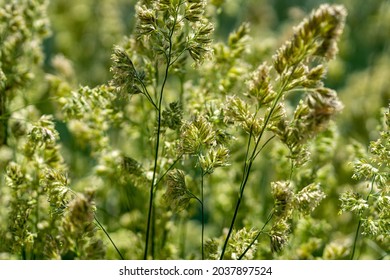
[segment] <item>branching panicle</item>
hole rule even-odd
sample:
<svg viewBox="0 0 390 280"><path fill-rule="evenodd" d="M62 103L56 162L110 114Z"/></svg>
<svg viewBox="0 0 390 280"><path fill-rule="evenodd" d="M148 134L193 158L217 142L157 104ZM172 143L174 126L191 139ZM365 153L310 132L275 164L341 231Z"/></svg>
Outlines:
<svg viewBox="0 0 390 280"><path fill-rule="evenodd" d="M271 67L264 63L258 67L258 68L252 75L251 79L249 80L248 85L249 96L253 96L258 102L259 107L267 106L273 101L275 100L276 96L276 92L274 91L270 80L271 80L270 73Z"/></svg>
<svg viewBox="0 0 390 280"><path fill-rule="evenodd" d="M185 178L185 174L182 170L176 169L172 169L174 170L169 171L166 179L167 189L163 197L170 208L176 211L181 211L187 208L190 201L194 197L189 191L186 186Z"/></svg>
<svg viewBox="0 0 390 280"><path fill-rule="evenodd" d="M228 259L233 260L237 260L243 253L247 247L255 237L258 233L258 231L254 229L247 230L245 227L241 229L233 232L231 241L229 244L229 248L228 248L226 253L228 257ZM254 259L254 257L256 253L256 246L252 246L251 249L246 252L245 257L244 259L249 260ZM256 240L254 245L258 245Z"/></svg>
<svg viewBox="0 0 390 280"><path fill-rule="evenodd" d="M238 29L231 33L228 38L228 42L227 42L229 47L232 51L232 55L235 57L239 57L245 50L246 45L249 38L250 28L250 24L248 23L242 23L238 28Z"/></svg>
<svg viewBox="0 0 390 280"><path fill-rule="evenodd" d="M188 21L193 22L198 22L202 20L206 4L206 1L202 0L188 0L186 5L185 8L185 12L184 16Z"/></svg>
<svg viewBox="0 0 390 280"><path fill-rule="evenodd" d="M321 189L319 184L317 183L313 183L305 187L296 194L294 199L296 204L297 204L298 211L305 215L308 215L315 210L315 209L319 204L326 196L326 195Z"/></svg>
<svg viewBox="0 0 390 280"><path fill-rule="evenodd" d="M162 125L163 127L167 127L173 130L179 130L182 124L183 113L182 108L178 102L173 102L169 104L169 108L168 108L162 112Z"/></svg>
<svg viewBox="0 0 390 280"><path fill-rule="evenodd" d="M213 173L215 168L227 166L230 164L228 164L229 154L229 150L225 147L221 145L216 146L218 147L212 147L207 151L206 155L203 155L203 154L199 156L199 162L200 166L205 174L209 174Z"/></svg>
<svg viewBox="0 0 390 280"><path fill-rule="evenodd" d="M367 191L363 192L353 191L349 190L341 194L340 199L341 203L340 210L340 214L344 212L350 212L354 214L359 218L359 222L354 242L354 247L351 254L351 260L354 257L355 247L359 234L360 226L362 229L361 234L377 240L386 244L390 231L390 213L389 209L390 193L389 182L390 184L390 176L389 163L390 161L388 145L390 141L389 124L389 107L384 114L384 119L379 138L375 141L370 142L369 153L357 153L355 161L353 162L354 168L354 173L352 178L356 180L362 180L369 187Z"/></svg>
<svg viewBox="0 0 390 280"><path fill-rule="evenodd" d="M293 201L294 195L292 186L290 182L286 182L284 181L282 182L275 182L271 184L271 188L272 194L274 198L274 211L276 216L279 217L288 217L291 215L293 207Z"/></svg>
<svg viewBox="0 0 390 280"><path fill-rule="evenodd" d="M194 155L199 154L203 150L213 146L216 144L215 132L213 129L211 124L202 116L197 116L194 120L183 124L181 134L181 151L186 154Z"/></svg>
<svg viewBox="0 0 390 280"><path fill-rule="evenodd" d="M272 227L269 233L270 238L271 242L271 251L274 253L279 253L288 243L288 235L290 232L290 226L288 222L284 219L279 219Z"/></svg>
<svg viewBox="0 0 390 280"><path fill-rule="evenodd" d="M117 88L118 92L122 92L130 94L136 94L143 93L138 85L140 81L142 82L141 78L137 72L133 63L130 58L122 48L118 46L114 48L114 52L112 58L114 64L111 68L111 72L113 73L113 77L112 84Z"/></svg>

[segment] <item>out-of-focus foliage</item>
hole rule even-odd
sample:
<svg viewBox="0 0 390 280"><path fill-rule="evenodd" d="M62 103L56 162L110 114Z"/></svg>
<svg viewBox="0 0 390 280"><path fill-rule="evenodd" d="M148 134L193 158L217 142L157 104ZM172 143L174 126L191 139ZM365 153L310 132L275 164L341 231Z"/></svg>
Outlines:
<svg viewBox="0 0 390 280"><path fill-rule="evenodd" d="M390 1L338 0L321 1L289 0L158 0L0 0L0 259L7 259L202 259L388 259L390 250L389 146L390 60Z"/></svg>

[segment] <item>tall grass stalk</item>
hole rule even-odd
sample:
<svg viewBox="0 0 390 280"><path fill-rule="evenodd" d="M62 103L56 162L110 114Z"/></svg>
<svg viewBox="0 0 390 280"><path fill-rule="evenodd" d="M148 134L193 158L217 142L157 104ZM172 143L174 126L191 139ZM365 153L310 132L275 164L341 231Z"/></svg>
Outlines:
<svg viewBox="0 0 390 280"><path fill-rule="evenodd" d="M165 86L168 79L169 71L171 65L172 43L172 37L174 33L174 28L176 24L177 16L174 19L174 24L173 24L168 37L169 39L169 45L168 52L166 55L166 61L165 72L158 99L157 110L157 124L156 141L155 148L154 163L153 174L151 183L150 188L150 193L148 215L145 242L144 259L146 260L148 255L148 251L149 239L151 224L153 218L153 223L155 223L155 218L152 214L154 206L154 194L157 188L155 181L157 174L158 163L160 143L161 131L161 126L162 108L164 92ZM154 235L151 241L154 247ZM152 250L152 258L154 258L154 250ZM176 12L176 16L178 11L180 6L178 6Z"/></svg>
<svg viewBox="0 0 390 280"><path fill-rule="evenodd" d="M232 220L230 224L229 230L222 249L220 260L223 260L224 256L231 234L233 230L237 215L238 214L240 205L244 196L245 187L246 187L253 164L256 158L264 147L273 139L273 137L269 138L259 149L259 145L277 105L285 92L285 89L289 82L291 77L294 73L295 67L291 72L290 77L284 81L278 92L277 96L274 100L270 110L267 114L266 112L265 120L259 135L251 152L249 151L252 135L252 130L248 139L248 143L244 165L243 169L244 171L241 182L239 196L237 200ZM249 159L246 157L250 154ZM297 62L300 63L301 61Z"/></svg>

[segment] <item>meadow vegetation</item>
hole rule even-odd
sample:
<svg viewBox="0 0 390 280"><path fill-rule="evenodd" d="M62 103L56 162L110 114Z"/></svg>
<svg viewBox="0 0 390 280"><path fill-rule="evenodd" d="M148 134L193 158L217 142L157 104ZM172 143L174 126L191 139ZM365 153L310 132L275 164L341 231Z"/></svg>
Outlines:
<svg viewBox="0 0 390 280"><path fill-rule="evenodd" d="M390 1L302 1L299 6L289 1L248 0L244 1L214 0L103 0L0 0L0 259L337 259L389 259L390 245L390 48L386 34L390 34Z"/></svg>

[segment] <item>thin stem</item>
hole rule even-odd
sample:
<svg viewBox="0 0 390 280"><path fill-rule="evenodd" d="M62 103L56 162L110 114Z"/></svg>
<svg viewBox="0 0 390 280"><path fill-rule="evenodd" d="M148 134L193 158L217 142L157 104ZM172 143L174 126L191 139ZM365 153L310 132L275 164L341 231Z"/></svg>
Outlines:
<svg viewBox="0 0 390 280"><path fill-rule="evenodd" d="M156 187L155 181L157 174L158 161L159 153L160 140L161 128L161 108L163 96L163 92L165 84L168 74L168 67L167 65L164 81L160 92L160 96L158 106L157 126L156 145L155 149L154 162L153 175L150 187L149 205L147 226L146 235L145 246L144 257L145 261L147 259L149 240L150 231L152 222L152 216L154 201L154 191L155 185Z"/></svg>
<svg viewBox="0 0 390 280"><path fill-rule="evenodd" d="M156 184L157 186L160 182L166 175L176 164L182 157L185 154L183 153L179 155L175 160L169 167L161 176L157 181Z"/></svg>
<svg viewBox="0 0 390 280"><path fill-rule="evenodd" d="M152 212L151 216L152 220L151 229L151 258L154 259L155 259L155 244L156 226L156 209L154 205L154 200L153 203Z"/></svg>
<svg viewBox="0 0 390 280"><path fill-rule="evenodd" d="M221 255L219 260L223 260L224 255L229 240L234 227L234 225L237 215L242 199L245 188L249 178L249 176L253 163L259 152L257 149L261 141L263 134L264 134L268 124L269 123L279 101L282 97L286 87L289 81L297 66L294 67L286 80L284 80L276 97L272 104L271 108L265 119L261 130L254 147L252 151L251 157L249 159L249 164L245 160L244 167L244 173L243 179L241 183L239 197L237 201L235 210L229 230L228 234L225 240ZM266 145L270 141L266 141L260 150Z"/></svg>
<svg viewBox="0 0 390 280"><path fill-rule="evenodd" d="M352 260L354 259L355 251L356 251L356 247L359 235L359 233L362 221L360 217L359 220L357 228L355 234L354 243L353 241L353 246L350 258ZM373 189L375 181L376 176L374 175L371 182L371 186L370 191L366 198L366 200L368 200L370 196L373 191Z"/></svg>
<svg viewBox="0 0 390 280"><path fill-rule="evenodd" d="M205 175L202 169L201 184L201 202L202 200L201 207L201 225L202 223L201 232L201 248L202 260L204 260L204 229L205 225L204 220L204 177Z"/></svg>
<svg viewBox="0 0 390 280"><path fill-rule="evenodd" d="M272 139L276 137L276 135L274 135L270 137L263 145L259 151L255 154L254 158L256 158L258 155L263 149Z"/></svg>
<svg viewBox="0 0 390 280"><path fill-rule="evenodd" d="M360 229L361 225L361 219L359 219L358 225L356 230L355 235L353 246L351 254L350 259L353 260L356 248L356 246L357 242Z"/></svg>
<svg viewBox="0 0 390 280"><path fill-rule="evenodd" d="M189 191L188 190L188 194L192 197L190 198L194 198L197 202L199 202L201 206L203 203L198 197Z"/></svg>
<svg viewBox="0 0 390 280"><path fill-rule="evenodd" d="M244 165L243 170L243 174L242 181L243 181L247 170L247 166L249 154L251 143L252 141L253 131L251 128L250 133L250 134L248 138L247 148L246 151ZM240 189L241 191L242 185L242 184L241 184Z"/></svg>
<svg viewBox="0 0 390 280"><path fill-rule="evenodd" d="M144 91L143 92L144 96L145 95L148 100L156 110L158 110L158 106L156 105L147 88L143 81L137 76L137 80L141 85Z"/></svg>
<svg viewBox="0 0 390 280"><path fill-rule="evenodd" d="M201 209L201 221L202 225L201 234L201 248L202 260L204 260L204 202L203 204L204 194L203 190L204 188L204 178L205 174L202 169L201 186L201 197L200 199L195 195L189 191L188 192L191 196L193 198L198 202L199 202Z"/></svg>
<svg viewBox="0 0 390 280"><path fill-rule="evenodd" d="M168 37L169 45L168 53L166 55L166 64L164 77L161 88L158 100L157 115L157 128L156 143L154 161L153 175L150 187L149 205L148 214L148 219L147 224L145 245L144 256L144 260L147 260L149 242L151 225L152 223L152 214L154 206L154 194L155 190L154 189L157 185L155 181L157 175L157 171L159 154L161 127L162 105L164 89L167 81L171 64L172 44L172 37L174 32L174 28L176 24L177 16L176 16ZM154 234L152 237L152 248L154 245ZM153 225L155 222L155 218L153 218ZM152 258L154 258L154 254L152 251ZM177 15L177 9L176 12Z"/></svg>
<svg viewBox="0 0 390 280"><path fill-rule="evenodd" d="M238 212L239 206L241 202L241 198L243 193L243 186L241 183L240 189L240 193L236 206L232 220L227 236L225 240L220 259L222 260L227 246L228 241L233 230L235 220ZM243 176L242 181L243 181L247 170L247 166L249 153L251 142L253 134L251 133L254 131L250 130L250 134L248 138L247 148L246 151L244 164L243 171Z"/></svg>
<svg viewBox="0 0 390 280"><path fill-rule="evenodd" d="M173 65L182 55L184 53L189 49L187 48L185 48L172 60L171 65Z"/></svg>
<svg viewBox="0 0 390 280"><path fill-rule="evenodd" d="M224 244L220 258L220 260L222 260L227 247L227 245L234 227L235 222L238 212L243 196L245 188L246 185L248 180L250 171L254 160L258 154L258 153L262 151L265 146L275 137L273 136L267 140L257 152L256 152L259 141L257 141L254 149L252 155L249 160L249 164L247 166L247 161L245 162L243 182L241 183L239 197L237 201L234 213L230 227L226 238Z"/></svg>
<svg viewBox="0 0 390 280"><path fill-rule="evenodd" d="M149 206L148 213L148 218L147 225L146 236L145 245L144 256L144 260L148 259L147 258L148 247L149 241L149 235L151 223L152 206L153 204L153 184L152 184L150 192Z"/></svg>
<svg viewBox="0 0 390 280"><path fill-rule="evenodd" d="M264 233L264 230L267 225L271 220L273 216L274 212L273 210L269 215L266 221L261 229L256 236L245 250L239 257L238 260L241 260L245 255L251 247L256 241L259 238L260 234Z"/></svg>
<svg viewBox="0 0 390 280"><path fill-rule="evenodd" d="M237 214L238 214L238 210L242 199L243 191L244 188L242 186L241 189L239 197L237 201L234 213L231 224L229 229L228 234L225 240L224 244L220 258L220 260L223 260L224 254L226 250L228 242L230 238L231 232L232 234L233 229Z"/></svg>
<svg viewBox="0 0 390 280"><path fill-rule="evenodd" d="M4 89L0 88L1 92L0 93L0 147L7 144L7 127L8 121L6 103L6 93Z"/></svg>
<svg viewBox="0 0 390 280"><path fill-rule="evenodd" d="M107 231L106 230L96 217L95 215L94 219L97 223L99 226L103 231L108 238L118 254L123 261L124 259L124 257L123 256L112 239L111 238Z"/></svg>
<svg viewBox="0 0 390 280"><path fill-rule="evenodd" d="M124 260L124 259L123 255L122 255L114 242L111 238L109 234L104 227L97 218L95 214L94 219L99 226L103 231L108 238L115 249L122 260ZM74 195L74 196L79 197L78 193L74 191L71 189L68 190Z"/></svg>

